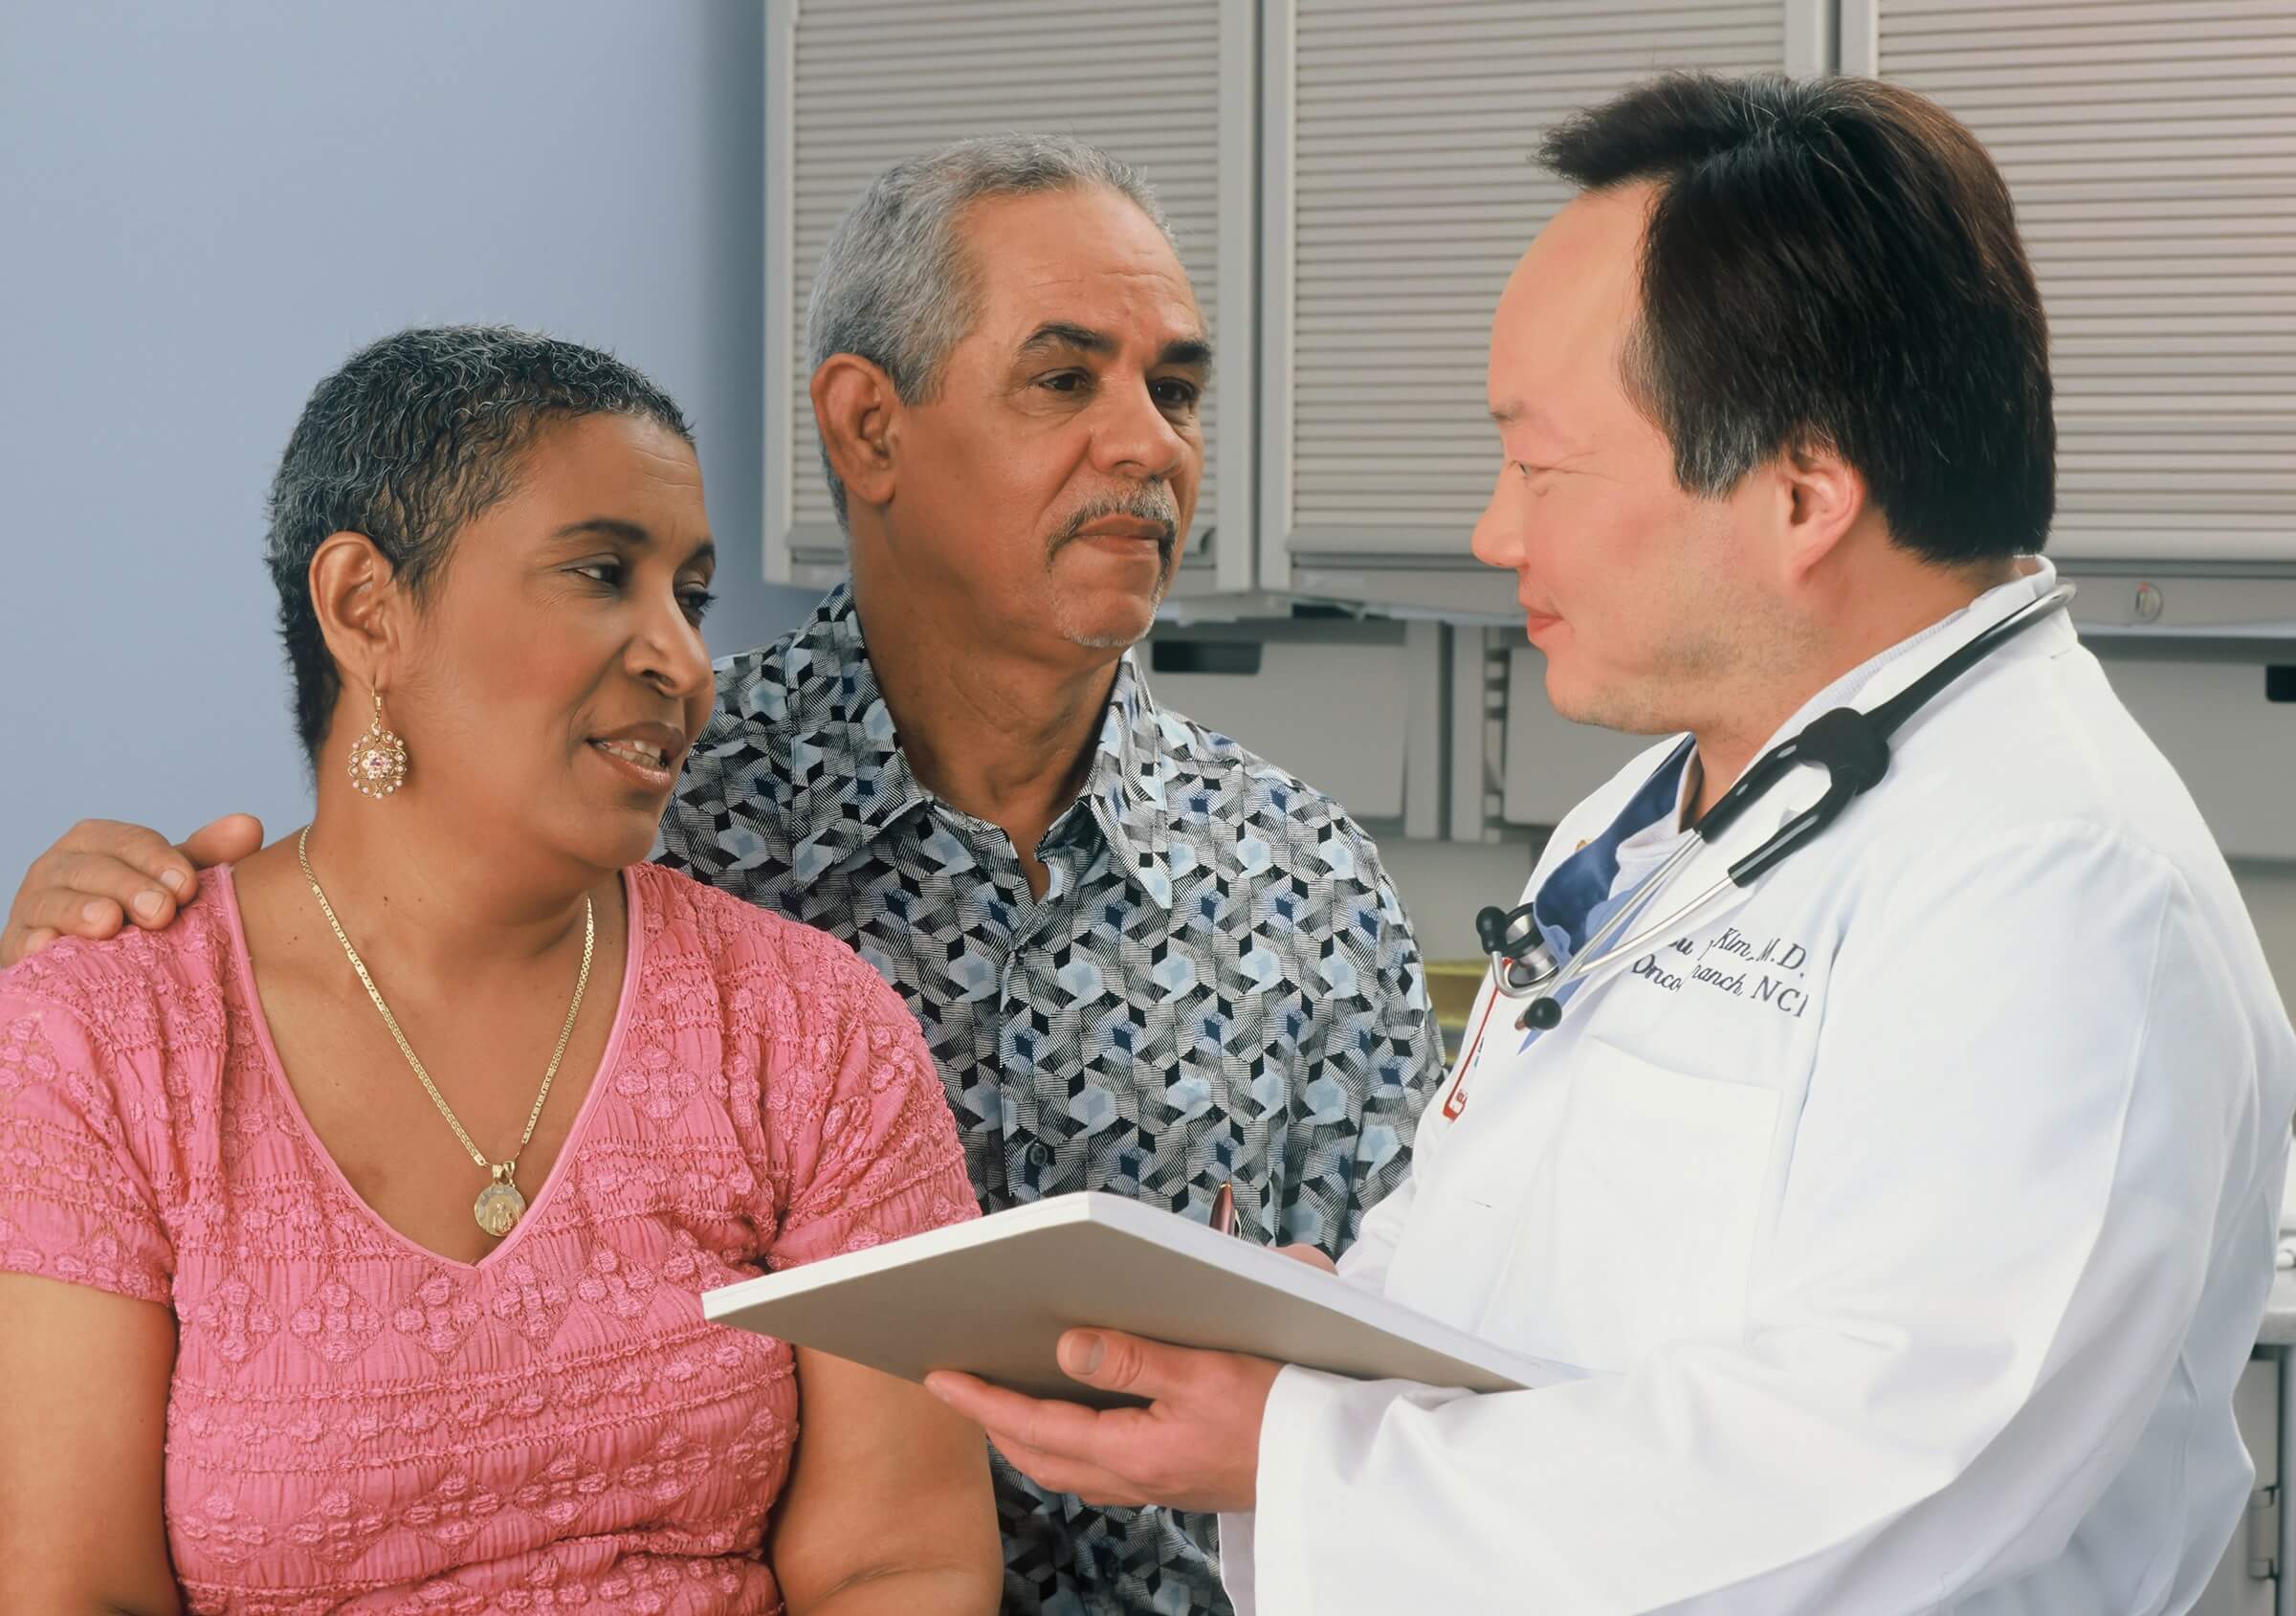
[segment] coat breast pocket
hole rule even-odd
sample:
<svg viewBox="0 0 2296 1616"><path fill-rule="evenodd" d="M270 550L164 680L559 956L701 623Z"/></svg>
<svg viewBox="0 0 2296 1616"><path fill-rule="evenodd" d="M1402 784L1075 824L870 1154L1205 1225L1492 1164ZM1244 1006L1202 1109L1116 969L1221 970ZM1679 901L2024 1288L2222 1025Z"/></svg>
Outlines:
<svg viewBox="0 0 2296 1616"><path fill-rule="evenodd" d="M1774 1090L1671 1071L1590 1036L1575 1049L1550 1137L1511 1201L1521 1209L1511 1262L1483 1319L1483 1333L1538 1354L1600 1370L1623 1371L1665 1342L1683 1339L1737 1339L1743 1329L1749 1277L1764 1208L1780 1097Z"/></svg>

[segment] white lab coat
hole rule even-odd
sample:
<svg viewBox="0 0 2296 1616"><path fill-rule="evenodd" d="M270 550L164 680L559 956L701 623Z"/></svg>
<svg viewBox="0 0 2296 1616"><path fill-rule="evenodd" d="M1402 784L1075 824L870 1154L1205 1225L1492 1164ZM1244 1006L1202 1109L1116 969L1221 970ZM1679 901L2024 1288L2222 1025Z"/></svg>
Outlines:
<svg viewBox="0 0 2296 1616"><path fill-rule="evenodd" d="M1412 1180L1371 1214L1341 1273L1433 1317L1526 1354L1584 1367L1589 1378L1547 1389L1486 1396L1285 1369L1266 1408L1255 1515L1223 1517L1225 1573L1242 1610L1315 1616L1500 1610L1568 1616L1642 1612L2117 1616L2183 1610L2198 1595L2241 1512L2252 1475L2229 1406L2268 1292L2296 1074L2296 1042L2226 867L2184 789L2060 614L1999 648L1899 730L1888 775L1830 830L1744 894L1578 994L1559 1027L1523 1051L1506 1001L1420 1127ZM1869 708L2055 582L2045 565L1846 676L1780 731L1844 702ZM1660 919L1823 788L1805 773L1680 874L1650 911ZM1674 743L1650 751L1564 820L1531 882L1609 825ZM1623 851L1620 890L1675 836L1666 821Z"/></svg>

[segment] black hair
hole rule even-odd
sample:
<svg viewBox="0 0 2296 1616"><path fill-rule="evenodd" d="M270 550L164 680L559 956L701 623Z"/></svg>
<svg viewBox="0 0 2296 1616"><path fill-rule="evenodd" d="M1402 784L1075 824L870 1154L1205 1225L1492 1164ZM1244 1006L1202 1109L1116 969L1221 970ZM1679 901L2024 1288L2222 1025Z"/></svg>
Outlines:
<svg viewBox="0 0 2296 1616"><path fill-rule="evenodd" d="M304 748L315 760L340 692L340 675L322 637L307 578L315 552L330 535L348 530L370 538L417 600L446 561L460 528L513 490L518 459L550 420L616 412L652 420L692 444L692 428L673 401L635 369L598 350L505 326L456 326L407 329L364 347L318 386L293 430L270 493L267 562L279 597L278 625L294 684L296 722Z"/></svg>
<svg viewBox="0 0 2296 1616"><path fill-rule="evenodd" d="M1895 542L1932 561L1957 564L2042 550L2053 516L2055 436L2045 320L2004 179L1972 133L1936 104L1901 87L1870 79L1673 75L1639 86L1554 128L1540 158L1567 182L1596 191L1648 180L1658 188L1643 248L1640 321L1623 358L1627 389L1670 441L1678 482L1690 493L1719 498L1757 466L1797 447L1828 446L1860 473Z"/></svg>

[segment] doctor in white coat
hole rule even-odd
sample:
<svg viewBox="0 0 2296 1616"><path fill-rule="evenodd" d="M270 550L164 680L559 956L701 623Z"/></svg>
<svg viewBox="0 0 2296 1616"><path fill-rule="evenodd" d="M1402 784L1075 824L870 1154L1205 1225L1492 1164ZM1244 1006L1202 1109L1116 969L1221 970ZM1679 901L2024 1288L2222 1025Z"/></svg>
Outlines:
<svg viewBox="0 0 2296 1616"><path fill-rule="evenodd" d="M1328 1375L1085 1330L1062 1344L1078 1380L1154 1398L1149 1408L1100 1414L940 1375L931 1383L1042 1483L1087 1496L1223 1511L1224 1571L1241 1609L1335 1616L1405 1611L2122 1615L2187 1609L2234 1530L2251 1482L2230 1399L2265 1301L2296 1074L2296 1043L2228 873L2191 800L2061 613L2033 622L1933 697L1895 733L1887 774L1814 841L1711 909L1671 918L1827 784L1803 770L1660 885L1643 883L1753 760L1832 707L1869 710L2047 592L2054 455L2044 325L2005 188L1968 131L1911 93L1873 82L1670 79L1584 115L1550 138L1547 162L1581 188L1522 258L1495 316L1489 386L1503 466L1474 550L1512 573L1558 712L1665 738L1568 815L1530 879L1539 935L1567 959L1624 902L1629 948L1565 994L1551 1030L1486 981L1463 1059L1420 1130L1412 1182L1375 1211L1339 1272L1441 1320L1585 1373L1568 1384L1494 1396Z"/></svg>

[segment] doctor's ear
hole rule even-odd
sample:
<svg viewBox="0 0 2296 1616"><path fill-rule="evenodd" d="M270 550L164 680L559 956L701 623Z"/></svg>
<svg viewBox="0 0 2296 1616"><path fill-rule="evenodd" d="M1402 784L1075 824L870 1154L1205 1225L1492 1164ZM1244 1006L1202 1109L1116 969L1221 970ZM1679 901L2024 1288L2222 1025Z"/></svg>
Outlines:
<svg viewBox="0 0 2296 1616"><path fill-rule="evenodd" d="M890 377L879 365L857 355L840 353L826 359L811 379L810 393L820 438L830 464L850 498L871 504L883 504L891 498L893 487L893 455L900 401Z"/></svg>
<svg viewBox="0 0 2296 1616"><path fill-rule="evenodd" d="M1806 442L1789 446L1775 463L1788 562L1796 575L1805 574L1828 555L1868 509L1867 490L1863 476L1828 444Z"/></svg>

